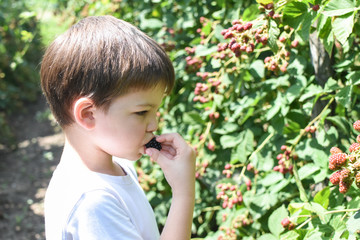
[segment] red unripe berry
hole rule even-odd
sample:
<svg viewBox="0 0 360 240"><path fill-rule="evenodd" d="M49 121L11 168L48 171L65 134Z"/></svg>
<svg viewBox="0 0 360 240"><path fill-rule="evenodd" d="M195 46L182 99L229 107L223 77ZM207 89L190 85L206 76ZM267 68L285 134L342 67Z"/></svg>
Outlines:
<svg viewBox="0 0 360 240"><path fill-rule="evenodd" d="M232 25L235 25L240 23L240 20L233 20L232 23Z"/></svg>
<svg viewBox="0 0 360 240"><path fill-rule="evenodd" d="M289 226L290 222L289 218L288 217L284 218L281 222L281 225L285 228L287 228Z"/></svg>
<svg viewBox="0 0 360 240"><path fill-rule="evenodd" d="M286 40L287 39L283 36L280 36L279 39L280 42L285 42Z"/></svg>
<svg viewBox="0 0 360 240"><path fill-rule="evenodd" d="M288 227L288 230L293 230L295 228L295 224L291 222Z"/></svg>
<svg viewBox="0 0 360 240"><path fill-rule="evenodd" d="M273 17L275 13L273 10L269 12L268 15L269 17Z"/></svg>
<svg viewBox="0 0 360 240"><path fill-rule="evenodd" d="M295 41L294 39L291 43L291 47L295 48L299 45L299 41L295 39Z"/></svg>
<svg viewBox="0 0 360 240"><path fill-rule="evenodd" d="M251 22L247 22L244 26L244 30L248 30L252 28L252 23Z"/></svg>
<svg viewBox="0 0 360 240"><path fill-rule="evenodd" d="M315 5L311 8L315 11L318 11L320 7L319 5Z"/></svg>
<svg viewBox="0 0 360 240"><path fill-rule="evenodd" d="M231 32L226 32L224 35L224 39L228 39L233 37L233 33Z"/></svg>
<svg viewBox="0 0 360 240"><path fill-rule="evenodd" d="M348 191L351 184L348 183L350 182L340 181L339 186L339 192L344 194Z"/></svg>
<svg viewBox="0 0 360 240"><path fill-rule="evenodd" d="M330 163L329 164L329 169L332 170L333 170L333 171L338 169L334 164Z"/></svg>
<svg viewBox="0 0 360 240"><path fill-rule="evenodd" d="M264 63L270 62L271 61L271 57L267 56L269 57L267 57L264 59Z"/></svg>
<svg viewBox="0 0 360 240"><path fill-rule="evenodd" d="M340 181L349 182L351 175L351 171L349 169L345 168L341 170L340 173Z"/></svg>
<svg viewBox="0 0 360 240"><path fill-rule="evenodd" d="M338 172L335 172L331 175L329 179L332 184L334 185L338 185L340 181L340 171L336 171Z"/></svg>
<svg viewBox="0 0 360 240"><path fill-rule="evenodd" d="M211 143L208 143L207 148L211 151L215 151L215 145Z"/></svg>
<svg viewBox="0 0 360 240"><path fill-rule="evenodd" d="M360 120L358 120L353 123L353 127L355 130L360 132Z"/></svg>
<svg viewBox="0 0 360 240"><path fill-rule="evenodd" d="M280 71L285 73L287 70L287 66L284 66L284 65L280 67Z"/></svg>
<svg viewBox="0 0 360 240"><path fill-rule="evenodd" d="M273 3L269 3L265 5L264 8L268 10L273 9L274 5Z"/></svg>
<svg viewBox="0 0 360 240"><path fill-rule="evenodd" d="M311 126L310 129L310 133L314 133L316 131L316 127L315 126Z"/></svg>
<svg viewBox="0 0 360 240"><path fill-rule="evenodd" d="M338 147L332 147L330 150L331 155L337 154L338 153L342 153L342 149L341 151Z"/></svg>
<svg viewBox="0 0 360 240"><path fill-rule="evenodd" d="M226 164L224 168L227 170L231 169L232 167L232 165L228 163L229 164Z"/></svg>
<svg viewBox="0 0 360 240"><path fill-rule="evenodd" d="M346 161L347 158L347 154L343 153L336 153L338 154L331 155L329 158L329 163L335 166L336 167L340 167L344 165Z"/></svg>
<svg viewBox="0 0 360 240"><path fill-rule="evenodd" d="M286 145L282 145L281 148L282 151L284 151L288 148L287 147Z"/></svg>
<svg viewBox="0 0 360 240"><path fill-rule="evenodd" d="M349 152L357 151L360 147L360 143L355 143L351 144L351 146L349 148Z"/></svg>

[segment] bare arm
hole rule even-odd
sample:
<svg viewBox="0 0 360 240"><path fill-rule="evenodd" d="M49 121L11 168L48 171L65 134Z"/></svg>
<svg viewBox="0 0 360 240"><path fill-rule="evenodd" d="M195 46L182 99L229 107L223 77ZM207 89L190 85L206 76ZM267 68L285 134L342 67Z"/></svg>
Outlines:
<svg viewBox="0 0 360 240"><path fill-rule="evenodd" d="M175 133L173 134L165 134L157 137L157 141L162 144L162 149L160 152L154 149L147 149L146 153L152 157L161 167L168 182L172 189L173 198L168 216L163 230L161 234L161 240L185 240L190 239L195 197L195 152L183 139L180 135Z"/></svg>

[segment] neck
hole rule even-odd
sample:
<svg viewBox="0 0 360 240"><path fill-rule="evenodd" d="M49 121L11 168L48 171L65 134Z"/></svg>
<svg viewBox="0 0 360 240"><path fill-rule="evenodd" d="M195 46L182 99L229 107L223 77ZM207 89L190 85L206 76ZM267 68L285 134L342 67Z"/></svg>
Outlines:
<svg viewBox="0 0 360 240"><path fill-rule="evenodd" d="M91 140L91 138L82 132L75 129L65 129L65 143L64 148L61 159L61 162L69 162L72 166L77 167L84 167L94 172L116 176L121 176L125 175L125 174L121 167L113 161L112 156L97 147Z"/></svg>

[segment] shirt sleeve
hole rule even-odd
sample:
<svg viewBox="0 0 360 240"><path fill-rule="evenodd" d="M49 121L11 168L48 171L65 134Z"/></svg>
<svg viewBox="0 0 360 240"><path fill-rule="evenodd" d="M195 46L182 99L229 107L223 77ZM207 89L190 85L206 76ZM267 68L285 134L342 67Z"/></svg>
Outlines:
<svg viewBox="0 0 360 240"><path fill-rule="evenodd" d="M70 217L65 231L65 235L63 239L68 240L113 240L117 239L128 240L140 240L144 239L140 235L120 202L112 195L104 190L95 190L84 194L75 207Z"/></svg>

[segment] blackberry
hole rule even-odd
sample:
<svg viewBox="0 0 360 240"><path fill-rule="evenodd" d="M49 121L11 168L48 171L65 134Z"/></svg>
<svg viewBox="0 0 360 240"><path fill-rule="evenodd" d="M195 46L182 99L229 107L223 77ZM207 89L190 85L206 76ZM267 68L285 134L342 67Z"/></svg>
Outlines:
<svg viewBox="0 0 360 240"><path fill-rule="evenodd" d="M161 144L160 143L156 141L156 137L153 138L146 144L145 145L146 148L154 148L160 151L162 148Z"/></svg>

